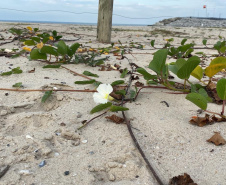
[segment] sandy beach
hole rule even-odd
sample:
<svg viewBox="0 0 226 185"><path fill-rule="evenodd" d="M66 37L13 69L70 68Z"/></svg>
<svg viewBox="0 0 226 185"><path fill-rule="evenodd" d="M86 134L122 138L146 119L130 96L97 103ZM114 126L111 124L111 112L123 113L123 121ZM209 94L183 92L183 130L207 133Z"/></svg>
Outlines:
<svg viewBox="0 0 226 185"><path fill-rule="evenodd" d="M89 120L103 112L90 114L90 110L96 105L93 99L93 92L78 92L62 91L54 92L45 103L40 102L45 92L38 91L24 92L4 90L0 90L0 170L9 165L9 169L0 179L0 185L54 185L108 185L112 184L117 185L157 185L156 180L147 168L146 164L135 146L128 131L126 124L117 124L104 118L113 114L122 117L121 112L115 113L110 112L94 120L82 129L78 130L83 124L85 120ZM130 122L135 135L145 154L164 184L168 184L170 178L187 173L199 185L226 185L225 165L226 145L217 146L207 141L215 132L219 132L226 140L226 126L225 122L199 127L188 123L192 116L196 116L199 108L184 98L187 94L169 94L170 90L155 88L149 88L141 91L135 102L129 102L124 105L130 110L125 113ZM201 40L208 39L207 46L212 48L219 38L219 35L226 38L226 28L209 28L149 26L113 26L112 33L112 43L115 43L114 47L119 47L121 43L128 46L125 53L126 58L121 60L111 52L100 55L99 58L108 57L104 64L110 66L119 65L121 69L130 68L129 61L151 72L147 67L153 58L153 53L158 50L150 46L151 40L155 40L155 48L162 48L166 42L166 39L174 38L172 45L179 46L183 38L188 38L187 43L195 42L195 47L204 47ZM99 75L96 79L108 85L117 80L125 80L126 84L130 83L128 74L125 78L120 78L120 72L113 67L110 71L101 71L101 67L93 67L83 64L64 64L58 69L43 69L46 63L34 60L30 61L24 55L16 58L0 56L0 72L7 72L13 68L20 67L24 73L5 76L0 76L0 88L13 89L15 83L22 82L23 86L22 90L39 90L55 88L65 90L96 90L92 84L78 85L74 81L88 80L81 76L77 75L72 71L81 74L86 70ZM11 23L3 22L0 25L0 36L5 39L0 40L0 49L21 49L21 44L18 40L5 44L1 44L9 41L14 37L8 30L13 27L22 29L28 27L37 28L44 33L55 29L60 34L68 45L78 42L82 44L82 48L95 49L108 47L112 45L96 42L96 26L48 24ZM214 58L210 55L217 54L217 50L208 49L197 49L193 52L204 52L207 56L205 61L207 64ZM207 108L212 111L221 112L221 105L210 103ZM138 81L145 84L145 80L138 74L139 79L133 81L133 85ZM172 62L176 59L170 58L166 62ZM130 47L132 42L136 47ZM176 78L176 82L183 82ZM144 45L143 49L137 48ZM190 81L196 81L192 77ZM45 164L40 166L43 160ZM168 106L163 101L168 102Z"/></svg>

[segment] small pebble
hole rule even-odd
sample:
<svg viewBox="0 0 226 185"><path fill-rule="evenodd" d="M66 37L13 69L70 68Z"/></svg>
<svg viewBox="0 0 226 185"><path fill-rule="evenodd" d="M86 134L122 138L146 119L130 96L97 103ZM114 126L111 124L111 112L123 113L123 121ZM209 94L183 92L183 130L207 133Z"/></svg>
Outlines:
<svg viewBox="0 0 226 185"><path fill-rule="evenodd" d="M32 173L28 170L21 170L20 169L19 174L24 175L30 175Z"/></svg>
<svg viewBox="0 0 226 185"><path fill-rule="evenodd" d="M39 167L42 167L46 165L46 161L44 160L39 163Z"/></svg>
<svg viewBox="0 0 226 185"><path fill-rule="evenodd" d="M109 175L109 180L112 181L116 180L115 179L115 176L112 174Z"/></svg>
<svg viewBox="0 0 226 185"><path fill-rule="evenodd" d="M8 114L7 110L2 110L0 113L1 116L4 116Z"/></svg>
<svg viewBox="0 0 226 185"><path fill-rule="evenodd" d="M29 135L26 135L26 139L32 139L33 141L33 137Z"/></svg>
<svg viewBox="0 0 226 185"><path fill-rule="evenodd" d="M56 152L55 154L54 152L54 156L56 156L56 157L60 155L60 154Z"/></svg>
<svg viewBox="0 0 226 185"><path fill-rule="evenodd" d="M77 118L81 118L82 116L82 115L79 111L77 114Z"/></svg>
<svg viewBox="0 0 226 185"><path fill-rule="evenodd" d="M92 155L95 153L92 151L90 152L88 153Z"/></svg>
<svg viewBox="0 0 226 185"><path fill-rule="evenodd" d="M9 94L10 93L5 93L5 96L8 96Z"/></svg>
<svg viewBox="0 0 226 185"><path fill-rule="evenodd" d="M54 134L58 135L56 136L60 136L62 134L58 132Z"/></svg>
<svg viewBox="0 0 226 185"><path fill-rule="evenodd" d="M11 146L9 145L11 144L7 144L7 147Z"/></svg>
<svg viewBox="0 0 226 185"><path fill-rule="evenodd" d="M58 88L57 87L53 87L53 90L57 90Z"/></svg>
<svg viewBox="0 0 226 185"><path fill-rule="evenodd" d="M66 176L70 174L70 172L69 171L65 171L64 174Z"/></svg>
<svg viewBox="0 0 226 185"><path fill-rule="evenodd" d="M66 84L66 82L61 82L61 84Z"/></svg>
<svg viewBox="0 0 226 185"><path fill-rule="evenodd" d="M85 140L81 141L83 144L85 144L89 141L88 140Z"/></svg>

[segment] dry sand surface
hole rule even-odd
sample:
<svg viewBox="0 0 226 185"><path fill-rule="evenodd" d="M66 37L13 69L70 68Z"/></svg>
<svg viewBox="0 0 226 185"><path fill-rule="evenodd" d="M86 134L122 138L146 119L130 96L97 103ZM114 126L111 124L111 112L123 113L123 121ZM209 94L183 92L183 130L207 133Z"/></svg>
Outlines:
<svg viewBox="0 0 226 185"><path fill-rule="evenodd" d="M93 99L93 93L81 92L56 92L44 103L40 103L44 92L20 92L0 90L0 170L7 165L11 167L0 179L0 185L53 185L69 185L73 184L80 185L132 185L136 184L147 185L153 185L158 184L148 170L145 163L132 140L125 124L116 124L105 119L106 115L96 119L81 130L77 130L84 120L89 120L101 113L90 114L90 110L96 105ZM216 132L220 132L222 136L226 139L226 123L217 123L203 127L194 126L189 123L191 116L197 115L198 107L185 99L186 94L167 94L168 90L151 88L143 90L139 95L136 101L124 105L130 109L125 113L130 121L135 135L148 159L164 183L168 184L170 178L187 172L198 185L226 185L226 145L216 146L206 141ZM138 42L145 46L144 50L131 48L131 54L125 55L130 61L146 69L156 50L151 50L150 41L155 38L156 47L163 47L165 39L174 38L173 45L178 46L183 38L188 38L188 42L195 41L197 47L202 46L202 40L207 37L209 46L215 44L219 35L226 37L226 30L222 28L190 28L156 27L119 27L113 27L112 36L112 43L120 40L123 45L127 45L131 42ZM13 88L12 85L18 82L22 82L25 89L43 89L56 87L60 89L94 89L94 85L75 85L75 81L85 79L63 68L55 69L42 69L45 63L38 61L30 61L24 56L13 59L1 55L0 60L0 71L8 71L12 68L20 67L24 73L7 76L0 76L0 88ZM48 24L34 24L0 23L0 35L7 39L12 35L7 30L13 27L24 28L28 26L37 27L42 31L56 30L63 35L63 39L72 40L82 37L77 42L88 48L107 47L111 45L96 42L96 26ZM106 71L99 71L100 67L91 67L84 64L62 65L80 74L86 70L99 75L99 80L103 83L111 83L116 80L120 80L120 74L118 70ZM130 68L127 59L119 60L111 52L105 64L119 64L122 68ZM0 46L8 49L21 48L17 41ZM207 109L220 112L222 106L211 103ZM216 50L198 50L209 54L216 54ZM46 163L42 168L38 166L44 159ZM35 68L34 74L27 72ZM169 108L165 105L162 101L167 101ZM67 44L71 44L76 41L68 41ZM128 83L128 75L124 80ZM68 175L64 175L66 171L70 171ZM175 61L175 59L168 59L168 61ZM7 42L1 39L0 43ZM118 116L123 117L119 111ZM140 76L140 81L145 82Z"/></svg>

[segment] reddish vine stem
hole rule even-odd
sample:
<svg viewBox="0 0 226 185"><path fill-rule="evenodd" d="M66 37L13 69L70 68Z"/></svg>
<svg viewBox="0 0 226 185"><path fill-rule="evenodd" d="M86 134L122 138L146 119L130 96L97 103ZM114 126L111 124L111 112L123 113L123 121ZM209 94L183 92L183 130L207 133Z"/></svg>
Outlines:
<svg viewBox="0 0 226 185"><path fill-rule="evenodd" d="M54 90L50 89L49 90L43 89L12 89L4 88L0 88L0 90L9 91L25 92L32 92L37 91L44 92L52 90L53 91L59 91L74 92L98 92L95 90L62 90L64 89L60 90L56 90L52 89Z"/></svg>
<svg viewBox="0 0 226 185"><path fill-rule="evenodd" d="M145 155L138 142L136 138L133 133L132 129L131 128L130 121L128 121L127 116L126 118L125 114L123 110L122 113L123 117L126 122L127 127L131 137L135 145L139 151L141 155L146 163L149 169L154 176L157 181L159 184L160 185L164 185L164 184L159 177L151 165L149 161Z"/></svg>
<svg viewBox="0 0 226 185"><path fill-rule="evenodd" d="M140 153L142 157L146 163L148 167L148 168L154 176L157 181L160 184L158 185L163 185L163 183L157 174L154 169L151 165L149 161L145 155L136 138L133 132L131 127L130 122L127 118L123 110L122 113L123 117L126 122L127 127L130 135L135 145ZM131 72L129 81L126 91L126 95L127 93L128 92L132 82L132 78L133 70L134 70L132 65L129 61L127 57L125 57L128 61L132 69L131 68ZM124 95L121 102L121 106L123 106L123 104L125 96Z"/></svg>
<svg viewBox="0 0 226 185"><path fill-rule="evenodd" d="M100 117L108 112L109 111L105 111L105 112L91 119L83 125L77 129L79 130L83 128L95 119L99 117Z"/></svg>

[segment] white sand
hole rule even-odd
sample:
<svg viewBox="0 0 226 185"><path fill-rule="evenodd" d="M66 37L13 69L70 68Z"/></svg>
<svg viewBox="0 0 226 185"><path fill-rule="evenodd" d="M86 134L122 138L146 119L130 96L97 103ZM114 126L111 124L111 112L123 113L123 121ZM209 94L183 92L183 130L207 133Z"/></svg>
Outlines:
<svg viewBox="0 0 226 185"><path fill-rule="evenodd" d="M92 93L64 92L55 92L45 103L41 103L43 92L24 92L0 91L0 167L4 165L10 165L10 169L0 180L0 185L18 184L67 185L71 184L82 185L105 185L109 184L126 185L143 184L152 185L157 183L147 169L144 161L135 147L125 124L118 125L106 120L104 116L95 120L81 130L77 130L82 124L82 120L88 120L99 114L90 115L90 110L96 105L93 100ZM136 102L125 104L130 109L126 114L131 121L132 126L138 130L133 129L137 139L149 160L165 184L173 177L187 172L198 185L221 185L226 184L225 165L226 146L216 146L205 141L212 136L214 131L219 131L224 138L226 138L226 123L218 123L200 128L189 123L190 117L197 114L198 107L185 99L185 95L178 95L163 93L170 91L159 89L145 89L140 93ZM150 34L156 27L114 27L112 34L112 42L120 41L128 46L131 41L145 45L145 50L131 49L132 54L126 55L131 61L142 67L147 67L152 58L155 50L150 50L150 40L155 39L156 47L162 47L165 42L164 39L175 38L173 45L179 45L183 38L188 38L188 42L194 41L198 46L202 46L202 40L207 37L210 45L216 43L219 34L226 37L225 29L211 28L179 28L161 27L157 29L166 29L171 31L180 32L172 35ZM67 89L94 89L93 85L74 85L75 80L85 80L83 77L77 76L62 68L56 69L43 69L44 63L36 61L30 61L25 57L12 59L2 56L0 60L0 71L7 71L15 67L21 67L24 73L7 76L0 76L0 88L12 88L12 84L23 81L24 89L41 89L45 86ZM101 44L96 41L96 26L86 26L43 24L28 24L33 27L39 27L42 31L56 29L59 33L63 31L64 39L75 39L81 35L81 39L77 41L87 47L97 48L110 46L110 44ZM92 67L80 64L76 65L63 65L80 74L85 70L98 74L100 82L109 83L120 79L120 73L116 71L98 71L99 67ZM113 54L109 54L110 58L105 64L119 64L123 67L129 67L127 60L117 60ZM6 30L17 25L13 23L1 23L0 33L6 38L12 35ZM0 46L8 49L18 48L18 41ZM208 110L220 112L222 106L210 104ZM199 50L212 54L217 52L213 50ZM46 165L40 168L39 163L45 159ZM169 107L165 106L161 101L168 101ZM24 23L18 26L25 28L29 25ZM58 86L62 82L66 82L66 86ZM27 73L34 68L36 73ZM64 171L70 171L69 175L65 176ZM30 170L25 175L22 170ZM123 116L119 112L117 116ZM128 82L128 77L124 80ZM66 42L70 44L75 42Z"/></svg>

